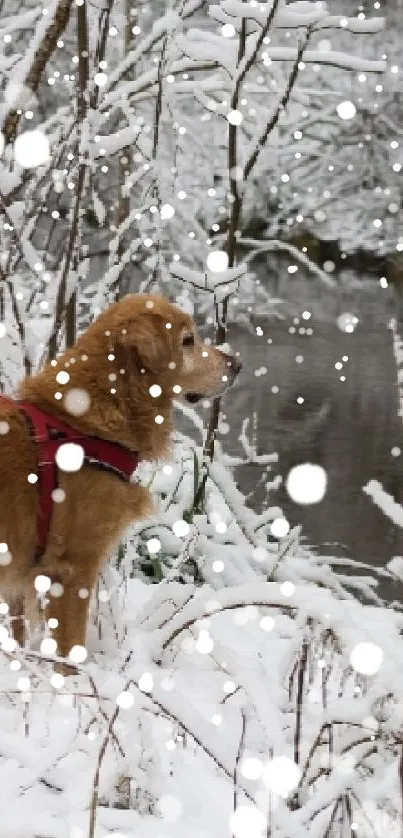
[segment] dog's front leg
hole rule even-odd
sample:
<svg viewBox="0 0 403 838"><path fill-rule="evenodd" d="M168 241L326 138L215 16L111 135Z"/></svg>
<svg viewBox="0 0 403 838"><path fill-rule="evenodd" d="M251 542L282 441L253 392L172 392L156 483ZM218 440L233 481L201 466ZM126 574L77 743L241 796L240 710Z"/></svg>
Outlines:
<svg viewBox="0 0 403 838"><path fill-rule="evenodd" d="M52 619L50 626L52 634L57 643L57 655L68 658L72 648L77 646L85 647L89 608L91 593L98 575L99 562L93 555L87 556L80 555L78 568L76 562L71 562L71 566L75 566L72 576L55 589L60 596L54 596L50 595L48 604L46 608L46 620ZM71 667L65 667L65 674L71 674ZM52 628L53 620L57 620L57 625ZM79 662L76 658L74 662Z"/></svg>

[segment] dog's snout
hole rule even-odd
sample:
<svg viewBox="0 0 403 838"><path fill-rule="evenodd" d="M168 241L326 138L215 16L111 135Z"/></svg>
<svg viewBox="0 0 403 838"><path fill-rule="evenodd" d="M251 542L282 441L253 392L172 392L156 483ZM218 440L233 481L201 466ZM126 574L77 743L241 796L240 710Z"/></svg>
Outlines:
<svg viewBox="0 0 403 838"><path fill-rule="evenodd" d="M234 373L236 375L239 373L242 368L242 364L241 360L237 357L233 356L229 356L228 365L229 367Z"/></svg>

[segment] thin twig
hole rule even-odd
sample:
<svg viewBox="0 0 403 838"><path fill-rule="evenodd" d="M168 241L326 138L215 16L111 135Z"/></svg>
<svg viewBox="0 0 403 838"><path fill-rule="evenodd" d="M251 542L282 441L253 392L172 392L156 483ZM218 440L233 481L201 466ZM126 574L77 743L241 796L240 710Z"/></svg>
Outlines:
<svg viewBox="0 0 403 838"><path fill-rule="evenodd" d="M118 704L110 718L107 731L98 754L97 764L94 777L90 808L90 817L88 834L88 838L95 838L96 820L99 798L99 792L100 774L101 768L108 744L111 737L112 730L119 713L119 706Z"/></svg>
<svg viewBox="0 0 403 838"><path fill-rule="evenodd" d="M255 147L244 168L244 180L246 181L251 173L265 144L270 134L277 124L281 115L288 103L293 89L299 73L300 66L306 47L309 42L311 35L311 28L308 27L304 38L298 48L297 55L285 90L275 110L258 140Z"/></svg>
<svg viewBox="0 0 403 838"><path fill-rule="evenodd" d="M294 762L299 766L301 757L300 749L301 747L304 701L305 677L308 660L308 642L306 636L303 641L300 656L297 679L296 711L295 716L294 747ZM308 621L308 628L310 628L310 621Z"/></svg>
<svg viewBox="0 0 403 838"><path fill-rule="evenodd" d="M233 809L234 813L237 809L238 803L238 772L240 760L243 752L245 739L246 727L246 716L244 706L241 709L241 730L235 762L234 768L233 787Z"/></svg>

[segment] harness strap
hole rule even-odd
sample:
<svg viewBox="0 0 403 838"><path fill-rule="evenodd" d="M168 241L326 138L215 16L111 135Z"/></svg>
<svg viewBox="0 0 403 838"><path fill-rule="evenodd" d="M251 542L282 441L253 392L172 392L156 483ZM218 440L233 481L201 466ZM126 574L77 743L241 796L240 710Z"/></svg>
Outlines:
<svg viewBox="0 0 403 838"><path fill-rule="evenodd" d="M35 559L39 560L46 548L50 530L53 507L52 493L58 484L58 467L55 459L58 450L64 444L73 442L81 446L84 452L84 463L112 472L125 482L129 481L138 464L138 455L121 445L101 438L84 435L69 425L29 402L11 399L0 394L0 403L3 401L14 406L24 414L30 427L31 438L37 448L37 456L39 487L39 507L37 521L37 539Z"/></svg>

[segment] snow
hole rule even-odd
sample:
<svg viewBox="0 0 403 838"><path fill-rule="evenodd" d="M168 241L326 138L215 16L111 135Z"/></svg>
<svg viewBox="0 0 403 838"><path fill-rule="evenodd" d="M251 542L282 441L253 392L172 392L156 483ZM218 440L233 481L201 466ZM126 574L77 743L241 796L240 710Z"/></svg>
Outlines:
<svg viewBox="0 0 403 838"><path fill-rule="evenodd" d="M32 24L36 23L34 34L30 33L29 47L24 51L24 55L19 55L19 60L8 74L7 81L7 85L4 92L4 97L5 103L8 103L7 108L3 105L0 110L2 120L7 112L8 107L16 107L21 106L24 102L20 104L15 95L24 97L27 93L29 99L31 96L31 92L26 90L25 85L25 81L28 75L33 62L34 57L44 38L58 7L58 0L50 0L47 10L48 10L48 15L41 15L38 10L28 12L28 15L32 15L32 20L27 16L27 12L22 12L21 19L18 13L18 22L16 27L15 22L11 19L13 26L5 29L3 35L3 39L16 28L24 30L26 27L31 30Z"/></svg>
<svg viewBox="0 0 403 838"><path fill-rule="evenodd" d="M173 206L169 204L163 204L160 210L160 214L161 220L169 220L174 217L175 211L175 210Z"/></svg>
<svg viewBox="0 0 403 838"><path fill-rule="evenodd" d="M260 527L259 516L243 507L242 498L224 467L217 462L208 485L209 508L225 515L238 560L238 583L222 585L216 573L202 587L167 580L156 586L128 577L125 586L114 587L115 571L109 580L111 595L101 619L104 631L114 625L124 644L100 650L90 632L88 649L73 649L73 659L81 664L80 674L56 681L50 665L40 659L52 657L51 649L15 653L22 669L14 673L5 665L0 671L2 689L16 689L29 696L29 734L27 739L16 721L24 711L24 704L0 708L3 730L0 747L8 769L1 782L1 797L11 799L17 787L26 788L16 826L30 838L41 829L44 834L65 835L64 827L87 829L93 782L104 741L107 749L101 760L100 799L113 807L98 806L98 828L130 835L133 829L159 837L162 817L166 834L173 837L192 828L196 814L200 835L213 834L234 822L236 829L254 829L249 810L259 813L256 824L269 816L264 794L274 795L270 818L279 835L310 835L309 819L319 823L318 809L348 788L352 775L334 768L332 775L321 784L311 802L302 795L300 808L292 811L284 802L296 786L302 791L309 751L322 724L345 724L339 747L351 749L353 762L371 765L367 746L360 745L353 725L375 712L381 696L402 694L400 632L403 618L392 610L365 606L352 599L343 599L300 578L266 582L267 565L275 548L268 543L263 563L254 563L249 539ZM321 674L318 663L323 657L330 676L326 706L308 701L304 713L303 759L298 766L293 759L290 732L290 706L285 687L308 625L311 629L312 692ZM180 521L177 502L170 501L149 524L136 525L124 563L130 567L151 527L158 528L160 557L177 548L169 535L168 528ZM206 519L198 515L196 549L205 554L208 544L216 561L224 553ZM355 680L338 696L338 681L351 662L372 680L366 693L354 694ZM232 786L242 712L248 719L244 758L237 773L238 805L232 810ZM177 465L184 453L183 441L175 453L171 473L156 469L160 493L177 484ZM127 778L129 809L117 807L119 781L123 775ZM330 631L338 641L330 651L320 637ZM186 508L189 488L181 493L179 505ZM215 807L206 806L205 794L215 796ZM204 804L201 810L196 801L202 787ZM235 574L230 562L225 562L225 574ZM7 818L1 828L5 834L10 825ZM29 829L22 824L30 811ZM10 731L8 750L5 746L6 731ZM181 531L179 540L191 535ZM88 663L82 663L88 650Z"/></svg>
<svg viewBox="0 0 403 838"><path fill-rule="evenodd" d="M289 473L286 480L286 489L289 495L294 502L304 505L315 504L320 502L323 498L326 492L327 486L327 476L325 471L322 466L311 463L302 463L292 468Z"/></svg>
<svg viewBox="0 0 403 838"><path fill-rule="evenodd" d="M39 575L34 579L34 584L35 590L39 593L46 593L50 589L51 585L51 581L50 577L43 575Z"/></svg>
<svg viewBox="0 0 403 838"><path fill-rule="evenodd" d="M20 134L16 139L14 145L14 154L16 162L21 166L25 168L34 168L44 165L49 162L50 156L50 149L49 142L45 134L40 130L37 129L32 131L26 131Z"/></svg>
<svg viewBox="0 0 403 838"><path fill-rule="evenodd" d="M382 32L385 27L385 18L378 16L373 18L369 17L362 18L358 17L340 16L330 15L318 22L316 29L332 29L340 27L346 29L349 33L356 34L376 34Z"/></svg>
<svg viewBox="0 0 403 838"><path fill-rule="evenodd" d="M26 229L22 230L22 218L24 209L24 205L19 202L14 202L11 206L7 208L7 213L9 218L15 226L19 235L19 242L26 263L37 276L37 270L36 266L41 264L41 259L39 253L30 240L28 232Z"/></svg>
<svg viewBox="0 0 403 838"><path fill-rule="evenodd" d="M328 15L325 3L317 3L306 0L299 0L292 4L292 8L282 4L275 16L274 23L275 27L284 27L288 28L304 26L314 26L328 18ZM266 21L270 12L272 7L272 3L255 5L249 4L245 8L239 0L225 0L218 6L210 6L209 12L215 19L224 21L227 18L251 18L262 23Z"/></svg>
<svg viewBox="0 0 403 838"><path fill-rule="evenodd" d="M337 320L337 324L340 330L347 333L352 333L355 329L358 323L358 318L354 315L348 312L344 312L338 316Z"/></svg>
<svg viewBox="0 0 403 838"><path fill-rule="evenodd" d="M141 463L134 479L149 487L156 501L154 517L132 525L120 550L102 570L92 601L87 645L71 649L69 676L54 671L58 653L41 612L46 595L61 596L63 588L39 569L34 582L41 624L22 650L13 642L9 604L0 602L0 836L20 838L212 838L230 835L239 838L334 838L329 821L339 799L352 813L359 838L390 837L401 819L398 767L403 717L403 617L400 608L384 607L376 586L381 579L403 579L403 557L395 555L380 572L351 560L317 555L272 499L278 484L275 451L260 451L247 419L240 415L240 453L228 455L224 443L231 416L221 417L213 462L205 456L206 422L194 408L178 402L177 409L192 427L192 437L176 431L169 463ZM290 285L301 281L303 268L329 292L340 286L334 261L317 264L290 237L310 229L356 247L384 241L400 246L399 176L399 114L389 107L388 94L397 103L401 84L399 73L382 74L400 60L400 40L382 32L383 18L332 15L324 3L225 0L206 9L196 0L162 14L144 5L130 22L130 44L122 41L126 21L117 3L110 14L104 2L84 4L89 23L89 81L84 119L77 114L76 15L44 68L36 99L26 80L58 7L58 0L19 14L4 0L0 22L1 64L4 98L1 114L17 104L23 109L17 141L1 149L0 184L6 206L2 229L1 384L10 392L27 368L37 369L53 330L64 264L69 266L62 308L76 295L78 332L126 286L163 291L209 328L217 325L229 298L229 314L250 325L254 315L278 313L281 301L248 269L255 254L283 253L290 263L284 270ZM330 479L319 463L302 461L290 470L284 486L296 504L315 504L318 516ZM234 480L234 467L270 467L265 510L253 510ZM68 373L55 369L55 397L73 417L90 409L89 393L71 386ZM374 478L362 490L395 525L403 526L403 508ZM82 447L69 443L59 448L58 467L71 472L82 467ZM295 83L287 93L299 40L309 26L312 36ZM401 416L403 345L395 323L392 327ZM345 306L336 322L346 337L358 326L359 317ZM227 230L236 185L241 209L232 243ZM256 216L266 223L261 239L244 234ZM4 534L0 543L0 565L13 561ZM259 146L271 114L279 114L276 126ZM381 183L380 192L363 189L369 174ZM273 26L259 47L259 37L275 7ZM149 398L159 400L162 386L150 381ZM256 166L248 180L244 167L257 150ZM202 478L206 482L204 503L194 502ZM1 440L7 445L8 423L0 423ZM377 138L366 141L367 117ZM65 493L55 489L54 503L64 503ZM90 593L83 583L77 596L86 601ZM236 265L227 267L235 239ZM81 198L78 185L83 165L86 170ZM57 349L63 347L66 333L60 328ZM36 485L39 476L32 471L26 479Z"/></svg>
<svg viewBox="0 0 403 838"><path fill-rule="evenodd" d="M376 643L382 625L382 644L386 664L393 650L385 683L374 681L371 697L337 698L336 690L326 711L305 719L307 742L312 742L324 719L359 719L369 714L367 709L390 688L401 645L396 643L399 621L392 611L368 609L354 602L349 607L330 593L302 583L286 596L277 582L264 582L258 570L254 572L257 581L217 590L169 582L158 587L128 579L125 593L121 588L117 610L108 619L127 620L126 640L120 651L92 652L80 675L46 685L51 670L44 664L38 669L33 653L18 653L24 671L34 672L39 686L29 685L30 729L28 739L14 731L6 748L6 732L23 711L23 705L1 710L3 731L0 744L8 775L3 772L1 795L11 797L18 786L25 787L14 834L65 835L64 827L86 829L94 774L103 742L108 744L101 763L100 794L113 805L109 810L99 806L98 827L128 835L138 826L149 837L160 834L162 816L166 835L184 835L192 826L196 811L199 835L213 834L230 822L243 830L267 817L262 794L268 787L273 795L288 796L301 781L305 767L295 765L287 746L288 712L282 685L284 669L299 647L293 615L299 612L304 625L308 615L327 631L330 625L348 652L356 634L362 643ZM312 804L293 812L278 800L271 815L279 835L304 835ZM238 743L240 713L248 713L247 758L241 764L237 784L240 801L233 812L230 804L233 772ZM128 787L137 799L136 810L115 807L113 789L123 771L131 778ZM315 795L315 807L333 794L335 786L341 793L350 781L350 775L334 771L332 784L323 783L322 799ZM3 685L25 687L20 670L15 676L5 668L1 674ZM269 634L259 626L258 614L270 609L275 616ZM254 604L258 613L236 624L231 615ZM197 793L203 785L203 795L214 794L215 806L197 807ZM180 642L182 632L190 638L199 623L193 652ZM357 761L364 757L351 732L350 742ZM153 789L154 804L147 810L147 789ZM270 655L259 658L271 636ZM223 720L219 726L213 722L219 707ZM249 667L251 643L258 653ZM3 835L11 827L7 817L2 824ZM238 552L246 557L243 539L238 544ZM79 649L75 659L82 661L85 650ZM225 705L220 697L227 693L232 696ZM84 697L68 702L72 692ZM343 666L343 654L337 653L338 666ZM164 480L176 481L176 475L165 475ZM123 763L117 741L126 753ZM146 772L141 762L148 759ZM239 689L244 698L239 705ZM174 658L169 650L175 644Z"/></svg>
<svg viewBox="0 0 403 838"><path fill-rule="evenodd" d="M170 270L172 275L198 288L209 291L214 291L216 294L220 292L225 296L232 284L237 283L243 277L246 272L246 264L242 263L236 267L230 268L225 267L228 263L227 255L221 251L212 252L207 261L208 270L204 273L196 271L178 263L171 263Z"/></svg>
<svg viewBox="0 0 403 838"><path fill-rule="evenodd" d="M81 445L74 443L64 443L58 447L55 457L58 467L63 471L68 472L75 472L81 469L84 461L84 450Z"/></svg>
<svg viewBox="0 0 403 838"><path fill-rule="evenodd" d="M319 50L307 49L304 53L304 64L316 64L333 66L349 70L373 73L382 73L386 71L387 67L386 62L381 60L371 60L340 51L334 50L327 52ZM269 59L276 62L283 61L295 61L297 54L297 50L293 47L269 47L265 50Z"/></svg>
<svg viewBox="0 0 403 838"><path fill-rule="evenodd" d="M356 109L355 104L349 101L345 101L340 103L337 107L337 112L341 119L346 120L350 120L356 115Z"/></svg>
<svg viewBox="0 0 403 838"><path fill-rule="evenodd" d="M263 769L262 778L264 785L278 796L287 798L291 793L299 784L301 777L301 771L298 766L289 758L285 756L280 756L269 760Z"/></svg>
<svg viewBox="0 0 403 838"><path fill-rule="evenodd" d="M96 146L92 148L92 153L95 159L116 154L123 149L128 147L134 145L140 136L141 130L137 124L132 125L108 136L102 136Z"/></svg>
<svg viewBox="0 0 403 838"><path fill-rule="evenodd" d="M376 644L363 642L356 645L350 655L350 662L355 671L368 676L376 674L382 664L383 658L383 649Z"/></svg>
<svg viewBox="0 0 403 838"><path fill-rule="evenodd" d="M362 19L358 17L347 17L340 15L329 15L325 3L306 2L301 0L290 5L281 5L276 14L274 24L276 28L287 30L309 26L315 31L343 28L354 34L375 34L381 32L385 27L385 19L381 17L366 18ZM233 34L240 29L241 21L247 19L249 24L254 22L261 25L265 23L270 12L272 4L244 4L238 0L226 0L218 5L212 4L209 8L209 14L216 20L223 23ZM222 33L226 37L234 37L227 35Z"/></svg>
<svg viewBox="0 0 403 838"><path fill-rule="evenodd" d="M223 251L212 251L208 254L207 261L207 265L208 269L214 273L221 273L226 271L228 267L228 255Z"/></svg>
<svg viewBox="0 0 403 838"><path fill-rule="evenodd" d="M398 503L394 499L390 494L386 492L378 480L371 480L363 488L363 490L384 513L396 524L400 527L403 527L403 507Z"/></svg>

